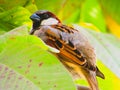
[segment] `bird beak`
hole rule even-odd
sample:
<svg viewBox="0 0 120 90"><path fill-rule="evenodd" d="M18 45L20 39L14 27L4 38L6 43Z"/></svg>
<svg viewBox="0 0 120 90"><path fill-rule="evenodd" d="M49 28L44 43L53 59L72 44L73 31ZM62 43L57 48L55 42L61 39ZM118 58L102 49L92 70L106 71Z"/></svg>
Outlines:
<svg viewBox="0 0 120 90"><path fill-rule="evenodd" d="M40 17L36 14L34 14L30 16L30 19L33 21L40 21Z"/></svg>

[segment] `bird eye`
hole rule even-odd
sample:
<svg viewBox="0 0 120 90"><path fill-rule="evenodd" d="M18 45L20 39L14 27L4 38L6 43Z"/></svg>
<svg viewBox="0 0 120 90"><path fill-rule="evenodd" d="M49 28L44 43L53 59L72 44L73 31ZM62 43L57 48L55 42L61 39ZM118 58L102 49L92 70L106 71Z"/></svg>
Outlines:
<svg viewBox="0 0 120 90"><path fill-rule="evenodd" d="M42 15L45 17L43 18L49 18L49 15L47 14Z"/></svg>

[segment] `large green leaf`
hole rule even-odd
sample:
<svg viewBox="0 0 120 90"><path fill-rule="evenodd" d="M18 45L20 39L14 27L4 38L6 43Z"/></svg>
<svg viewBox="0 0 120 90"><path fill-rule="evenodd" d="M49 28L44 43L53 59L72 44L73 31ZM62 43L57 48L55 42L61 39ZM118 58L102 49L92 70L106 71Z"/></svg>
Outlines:
<svg viewBox="0 0 120 90"><path fill-rule="evenodd" d="M2 12L8 10L9 10L17 6L24 6L29 2L27 1L32 1L30 0L20 0L22 1L14 0L0 0L0 4L1 10Z"/></svg>
<svg viewBox="0 0 120 90"><path fill-rule="evenodd" d="M17 72L11 68L5 65L0 63L0 89L3 90L42 90L40 88L33 84L30 80L26 78L22 75Z"/></svg>
<svg viewBox="0 0 120 90"><path fill-rule="evenodd" d="M65 1L63 0L50 0L52 1L44 0L34 0L34 2L39 10L49 10L55 13L59 13L58 12L60 9L62 5ZM55 9L54 6L57 5L57 7Z"/></svg>
<svg viewBox="0 0 120 90"><path fill-rule="evenodd" d="M83 4L82 3L81 14L81 19L80 17L81 22L91 23L99 29L100 31L105 32L106 32L106 26L102 11L100 6L98 2L98 0L85 0Z"/></svg>
<svg viewBox="0 0 120 90"><path fill-rule="evenodd" d="M4 12L0 13L0 34L2 30L3 33L3 31L6 32L16 27L23 25L28 25L29 29L31 25L31 19L30 21L29 17L31 14L28 10L22 7L16 7L12 9Z"/></svg>
<svg viewBox="0 0 120 90"><path fill-rule="evenodd" d="M57 15L57 18L58 16L60 20L66 23L77 23L79 21L80 15L80 8L83 0L74 0L74 2L71 0L52 0L49 2L46 0L35 0L34 2L39 10L48 10L52 12ZM58 6L54 8L55 5L56 5Z"/></svg>
<svg viewBox="0 0 120 90"><path fill-rule="evenodd" d="M51 54L47 51L48 49L48 47L38 38L34 36L28 35L27 34L27 27L23 26L23 27L14 30L4 35L0 36L0 47L3 47L1 48L0 49L0 83L0 88L5 89L13 90L13 88L15 88L14 90L40 90L38 89L45 90L75 90L75 89L74 85L70 76L66 70L56 57ZM11 72L14 72L13 76L11 76ZM5 69L7 66L8 70L9 71L4 71L7 69ZM28 87L28 83L29 85L31 87ZM20 34L21 32L22 34L22 35ZM23 31L24 29L24 33ZM3 76L4 74L4 78Z"/></svg>
<svg viewBox="0 0 120 90"><path fill-rule="evenodd" d="M110 1L106 0L100 0L101 3L104 10L104 13L108 15L108 16L112 16L112 18L118 22L120 25L120 9L119 0L108 0Z"/></svg>

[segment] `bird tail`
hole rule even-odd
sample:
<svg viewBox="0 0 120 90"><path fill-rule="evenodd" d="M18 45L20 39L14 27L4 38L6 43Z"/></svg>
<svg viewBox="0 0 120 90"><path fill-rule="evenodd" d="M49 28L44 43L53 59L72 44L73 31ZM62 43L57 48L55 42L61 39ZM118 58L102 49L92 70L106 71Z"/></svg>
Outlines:
<svg viewBox="0 0 120 90"><path fill-rule="evenodd" d="M84 75L90 86L91 90L99 90L98 85L98 83L96 77L96 72L92 71L88 71L90 72L84 73Z"/></svg>
<svg viewBox="0 0 120 90"><path fill-rule="evenodd" d="M97 68L99 67L96 67L96 76L101 77L99 78L105 79L105 77L103 73Z"/></svg>

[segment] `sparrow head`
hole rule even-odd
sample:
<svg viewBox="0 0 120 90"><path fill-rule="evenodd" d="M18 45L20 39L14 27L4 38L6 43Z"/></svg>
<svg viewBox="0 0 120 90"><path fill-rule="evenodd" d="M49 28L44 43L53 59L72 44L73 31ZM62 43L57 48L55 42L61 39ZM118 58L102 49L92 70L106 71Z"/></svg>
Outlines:
<svg viewBox="0 0 120 90"><path fill-rule="evenodd" d="M54 25L60 23L60 20L52 13L48 11L44 10L39 10L41 11L38 11L31 15L30 18L33 22L33 24L36 24L32 26L34 27L32 28L36 28L40 26L41 25Z"/></svg>

